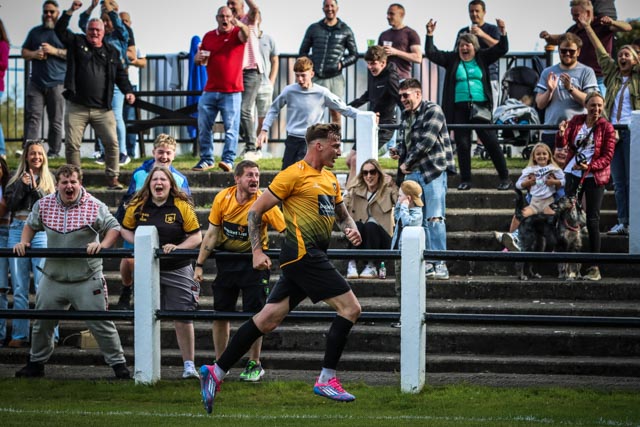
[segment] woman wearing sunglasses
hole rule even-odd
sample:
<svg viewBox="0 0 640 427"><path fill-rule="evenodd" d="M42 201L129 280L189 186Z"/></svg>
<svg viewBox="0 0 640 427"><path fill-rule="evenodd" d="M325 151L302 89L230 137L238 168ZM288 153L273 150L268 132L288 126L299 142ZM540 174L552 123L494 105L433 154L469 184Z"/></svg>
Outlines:
<svg viewBox="0 0 640 427"><path fill-rule="evenodd" d="M374 159L368 159L363 163L354 183L349 189L344 198L345 205L349 213L353 218L362 237L362 243L357 249L386 249L390 247L394 221L393 216L393 208L398 198L398 190L390 176L384 173L378 161ZM347 279L366 278L374 278L378 276L378 272L374 260L369 260L362 272L358 274L356 260L348 260Z"/></svg>

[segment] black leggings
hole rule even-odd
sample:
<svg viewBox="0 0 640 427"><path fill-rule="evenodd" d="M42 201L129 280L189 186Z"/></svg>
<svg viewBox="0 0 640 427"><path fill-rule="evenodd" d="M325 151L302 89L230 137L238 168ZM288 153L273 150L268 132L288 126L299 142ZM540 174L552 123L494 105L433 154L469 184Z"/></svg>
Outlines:
<svg viewBox="0 0 640 427"><path fill-rule="evenodd" d="M605 187L597 185L593 177L589 177L584 180L581 191L577 196L578 202L582 198L584 193L586 205L587 228L590 245L590 251L597 254L601 249L601 242L599 225L601 208L604 194ZM568 196L572 196L576 195L577 188L581 179L574 175L567 173L566 175L565 192Z"/></svg>
<svg viewBox="0 0 640 427"><path fill-rule="evenodd" d="M505 158L497 138L495 130L475 129L478 136L491 159L501 181L506 181L509 176ZM471 183L471 129L455 129L455 141L457 148L457 154L461 178L461 182ZM455 103L454 116L454 123L461 124L469 122L469 116L470 112L469 103L463 102L461 103Z"/></svg>

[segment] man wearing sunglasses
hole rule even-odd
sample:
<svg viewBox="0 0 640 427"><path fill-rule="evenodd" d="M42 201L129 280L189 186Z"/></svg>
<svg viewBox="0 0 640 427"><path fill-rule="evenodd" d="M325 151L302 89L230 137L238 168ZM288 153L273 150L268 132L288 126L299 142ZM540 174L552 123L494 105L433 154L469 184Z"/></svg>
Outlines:
<svg viewBox="0 0 640 427"><path fill-rule="evenodd" d="M573 33L565 33L559 38L560 50L560 63L547 68L542 71L540 78L535 89L536 96L535 100L537 108L545 111L545 125L557 125L562 121L571 119L575 114L581 114L585 112L584 101L587 94L598 89L596 77L592 68L578 62L578 58L582 47L582 40ZM541 140L550 146L552 151L555 144L555 130L542 130Z"/></svg>
<svg viewBox="0 0 640 427"><path fill-rule="evenodd" d="M596 52L595 48L591 42L584 27L580 22L580 20L590 22L591 26L607 51L611 56L613 49L613 42L615 33L632 31L632 27L628 22L616 20L616 13L614 5L607 5L608 2L598 2L599 9L594 11L594 3L597 1L585 0L571 0L570 4L572 20L576 23L567 29L567 33L572 33L576 35L582 40L583 48L578 52L577 59L580 63L593 68L598 82L600 92L605 96L605 91L604 78L600 67L597 61ZM542 31L539 36L549 44L558 45L563 34L550 34L546 31Z"/></svg>
<svg viewBox="0 0 640 427"><path fill-rule="evenodd" d="M42 24L31 29L23 44L21 54L24 59L30 61L31 73L27 86L25 107L26 125L25 140L37 139L41 137L43 114L46 109L49 125L47 140L49 146L47 156L51 158L58 157L61 148L64 110L63 86L66 69L66 49L55 33L54 26L60 14L58 3L54 0L46 0L43 4Z"/></svg>

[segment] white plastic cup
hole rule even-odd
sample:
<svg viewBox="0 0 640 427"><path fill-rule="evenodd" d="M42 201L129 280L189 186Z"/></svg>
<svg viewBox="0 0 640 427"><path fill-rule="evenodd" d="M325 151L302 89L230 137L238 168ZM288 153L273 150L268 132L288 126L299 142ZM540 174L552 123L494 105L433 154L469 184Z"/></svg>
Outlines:
<svg viewBox="0 0 640 427"><path fill-rule="evenodd" d="M383 41L383 46L386 47L392 47L392 41Z"/></svg>
<svg viewBox="0 0 640 427"><path fill-rule="evenodd" d="M210 51L205 50L201 50L200 52L202 59L202 65L207 66L210 55Z"/></svg>

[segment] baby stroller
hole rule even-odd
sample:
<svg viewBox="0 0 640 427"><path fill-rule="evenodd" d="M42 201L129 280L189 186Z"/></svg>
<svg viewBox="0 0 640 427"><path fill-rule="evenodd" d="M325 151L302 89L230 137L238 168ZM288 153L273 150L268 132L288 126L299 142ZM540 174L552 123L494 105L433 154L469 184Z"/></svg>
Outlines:
<svg viewBox="0 0 640 427"><path fill-rule="evenodd" d="M494 124L506 124L510 125L523 124L540 124L540 118L536 109L531 106L534 101L534 91L540 75L533 69L525 66L515 66L506 72L502 81L502 87L501 104L494 110L493 119ZM536 139L535 132L527 130L523 131L509 129L498 131L498 138L507 157L511 157L512 151L512 146L524 146L522 153L523 158L528 159ZM483 159L489 158L485 150L480 153Z"/></svg>

